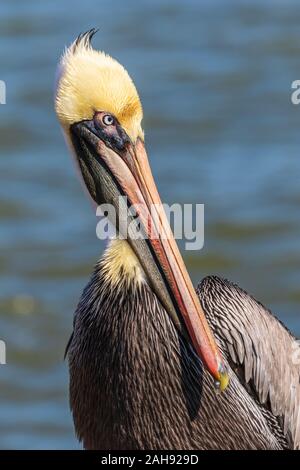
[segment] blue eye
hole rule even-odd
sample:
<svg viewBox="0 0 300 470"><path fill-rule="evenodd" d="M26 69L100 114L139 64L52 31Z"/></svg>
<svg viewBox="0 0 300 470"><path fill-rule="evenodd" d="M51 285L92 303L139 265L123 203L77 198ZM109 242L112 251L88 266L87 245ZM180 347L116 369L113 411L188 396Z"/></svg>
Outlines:
<svg viewBox="0 0 300 470"><path fill-rule="evenodd" d="M114 119L112 115L108 114L107 114L103 116L102 120L104 125L109 126L114 124Z"/></svg>

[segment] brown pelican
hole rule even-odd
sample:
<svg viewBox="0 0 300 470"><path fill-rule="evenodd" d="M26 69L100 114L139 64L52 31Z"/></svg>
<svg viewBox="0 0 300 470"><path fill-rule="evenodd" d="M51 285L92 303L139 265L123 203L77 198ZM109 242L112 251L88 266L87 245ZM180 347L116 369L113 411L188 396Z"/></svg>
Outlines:
<svg viewBox="0 0 300 470"><path fill-rule="evenodd" d="M77 435L86 449L271 449L300 448L300 425L299 346L292 334L261 304L236 285L217 277L205 277L199 285L196 295L173 237L151 236L149 225L143 224L149 239L137 240L129 234L126 240L119 238L112 240L96 267L82 295L74 317L74 328L68 347L70 378L70 403ZM131 204L137 204L142 221L150 221L155 230L155 222L149 213L151 204L156 204L156 217L167 231L168 222L161 208L159 196L152 178L144 146L144 135L141 127L142 109L136 89L125 69L115 60L90 46L93 30L78 37L63 55L59 68L56 96L56 112L74 156L88 194L96 204L111 203L117 208L118 195L126 195ZM222 391L217 393L216 383Z"/></svg>

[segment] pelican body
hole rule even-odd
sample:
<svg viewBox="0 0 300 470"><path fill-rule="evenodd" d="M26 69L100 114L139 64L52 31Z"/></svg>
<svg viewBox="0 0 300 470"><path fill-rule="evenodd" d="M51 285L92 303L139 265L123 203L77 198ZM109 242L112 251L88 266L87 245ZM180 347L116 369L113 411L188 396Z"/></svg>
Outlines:
<svg viewBox="0 0 300 470"><path fill-rule="evenodd" d="M94 204L110 203L117 208L117 197L123 194L135 205L147 238L136 240L129 231L126 238L119 236L112 240L97 264L75 312L73 332L67 347L70 375L70 402L76 433L86 449L297 449L300 445L300 364L294 359L300 351L295 338L273 315L251 296L234 284L216 277L205 277L195 292L168 224L151 172L144 145L144 135L141 127L142 109L136 89L127 72L118 62L91 47L93 30L78 37L63 55L59 68L56 96L56 111L86 189ZM124 235L120 213L117 228L119 234ZM158 220L166 236L162 236L157 227ZM149 208L155 205L154 217Z"/></svg>

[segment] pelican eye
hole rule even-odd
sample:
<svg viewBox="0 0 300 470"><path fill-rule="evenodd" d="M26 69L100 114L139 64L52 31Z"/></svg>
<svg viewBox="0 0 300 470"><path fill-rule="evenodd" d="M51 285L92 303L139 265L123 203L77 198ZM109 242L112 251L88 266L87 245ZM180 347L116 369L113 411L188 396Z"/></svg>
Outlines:
<svg viewBox="0 0 300 470"><path fill-rule="evenodd" d="M107 114L103 116L102 120L104 125L108 126L113 125L115 121L113 116L109 114Z"/></svg>

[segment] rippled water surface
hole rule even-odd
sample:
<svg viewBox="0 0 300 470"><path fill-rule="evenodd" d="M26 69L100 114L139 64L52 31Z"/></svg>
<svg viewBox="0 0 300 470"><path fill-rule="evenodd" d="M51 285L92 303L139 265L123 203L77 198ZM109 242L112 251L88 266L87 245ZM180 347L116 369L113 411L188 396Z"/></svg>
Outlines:
<svg viewBox="0 0 300 470"><path fill-rule="evenodd" d="M69 44L78 33L94 26L100 28L93 45L110 53L125 65L136 82L144 107L146 140L153 170L163 201L205 204L205 248L199 252L184 253L186 261L195 284L206 274L215 273L237 282L271 308L296 334L300 335L300 252L299 248L300 226L300 107L290 104L291 82L300 78L300 4L295 1L188 1L172 0L95 2L22 1L2 0L0 8L0 78L7 84L7 105L0 105L0 287L0 337L7 343L7 365L0 368L0 448L78 448L68 406L68 378L66 365L63 361L64 348L71 330L73 311L91 270L103 247L95 235L96 220L78 182L53 111L53 86L56 64L65 44Z"/></svg>

